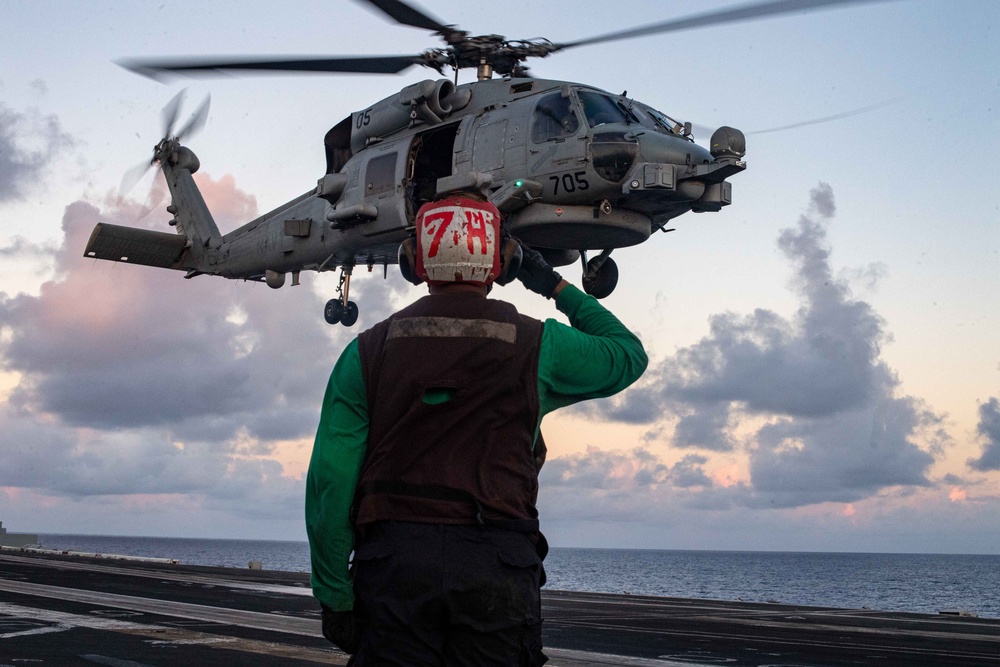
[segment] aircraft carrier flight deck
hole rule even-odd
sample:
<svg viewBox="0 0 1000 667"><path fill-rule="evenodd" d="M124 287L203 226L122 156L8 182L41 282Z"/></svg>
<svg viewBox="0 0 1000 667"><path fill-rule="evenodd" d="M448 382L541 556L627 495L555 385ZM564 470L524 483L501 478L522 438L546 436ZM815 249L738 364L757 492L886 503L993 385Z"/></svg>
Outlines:
<svg viewBox="0 0 1000 667"><path fill-rule="evenodd" d="M115 560L6 549L0 550L0 667L32 665L139 667L222 665L345 665L348 658L321 637L319 614L305 574L252 569L216 568L137 560ZM959 666L1000 665L1000 620L957 615L915 614L770 604L551 591L543 591L544 637L549 664L556 667L726 665L738 667L836 667L852 665Z"/></svg>

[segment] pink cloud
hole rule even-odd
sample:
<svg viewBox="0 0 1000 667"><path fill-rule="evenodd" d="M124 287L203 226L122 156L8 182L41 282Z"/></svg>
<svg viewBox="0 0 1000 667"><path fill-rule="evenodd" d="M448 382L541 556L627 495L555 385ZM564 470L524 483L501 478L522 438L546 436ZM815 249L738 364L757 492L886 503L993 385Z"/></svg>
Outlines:
<svg viewBox="0 0 1000 667"><path fill-rule="evenodd" d="M250 221L259 215L257 207L256 197L237 188L234 177L230 174L225 174L216 180L204 172L199 172L193 176L213 216L221 231L225 233L240 225Z"/></svg>
<svg viewBox="0 0 1000 667"><path fill-rule="evenodd" d="M735 486L748 481L741 473L740 468L736 465L731 465L714 469L708 473L714 484L724 488Z"/></svg>

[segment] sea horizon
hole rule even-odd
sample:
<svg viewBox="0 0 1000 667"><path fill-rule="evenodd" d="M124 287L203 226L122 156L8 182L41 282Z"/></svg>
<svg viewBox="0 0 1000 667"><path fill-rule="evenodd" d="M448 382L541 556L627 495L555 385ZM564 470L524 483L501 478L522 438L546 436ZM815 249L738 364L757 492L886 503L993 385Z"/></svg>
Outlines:
<svg viewBox="0 0 1000 667"><path fill-rule="evenodd" d="M871 551L792 549L726 549L704 548L632 547L602 547L555 545L550 544L550 549L574 549L604 551L648 551L734 553L793 554L896 555L959 556L1000 556L1000 549L994 552L934 551ZM101 538L120 538L162 540L187 540L232 541L307 544L307 540L253 538L249 537L206 537L163 535L144 535L101 533L66 533L58 532L44 533L32 533L40 536L69 536Z"/></svg>

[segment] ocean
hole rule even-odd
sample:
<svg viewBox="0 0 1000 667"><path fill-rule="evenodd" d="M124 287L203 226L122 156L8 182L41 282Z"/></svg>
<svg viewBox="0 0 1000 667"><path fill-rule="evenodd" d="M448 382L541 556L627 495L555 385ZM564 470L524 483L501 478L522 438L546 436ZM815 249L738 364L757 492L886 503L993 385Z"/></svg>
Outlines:
<svg viewBox="0 0 1000 667"><path fill-rule="evenodd" d="M866 608L885 611L935 613L945 609L966 609L986 618L1000 618L1000 555L985 555L706 551L566 548L553 547L545 562L548 589L758 602L774 602L843 608ZM177 559L183 564L247 568L249 561L261 561L266 570L309 571L309 550L306 542L177 538L96 536L48 534L38 536L44 547L59 550Z"/></svg>

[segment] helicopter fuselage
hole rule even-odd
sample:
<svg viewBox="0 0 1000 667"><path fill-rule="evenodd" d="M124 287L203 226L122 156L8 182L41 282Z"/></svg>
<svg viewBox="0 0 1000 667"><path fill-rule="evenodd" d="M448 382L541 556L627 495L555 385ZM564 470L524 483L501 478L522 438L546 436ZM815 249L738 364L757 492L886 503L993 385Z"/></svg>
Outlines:
<svg viewBox="0 0 1000 667"><path fill-rule="evenodd" d="M208 273L234 279L263 280L273 287L282 287L288 272L296 285L301 271L395 264L399 243L412 232L416 212L423 203L452 192L477 192L501 208L510 234L541 250L553 264L570 264L589 249L609 250L641 243L672 219L689 211L716 211L731 202L731 186L725 179L745 169L742 133L725 127L715 133L711 152L693 142L688 129L645 104L584 85L559 81L505 77L455 86L448 80L424 81L357 112L331 129L325 140L327 170L314 189L229 233L220 234L191 176L199 167L195 154L172 139L159 143L155 160L161 164L172 196L172 224L184 242L159 232L99 224L86 250L87 256L185 270L189 277Z"/></svg>

